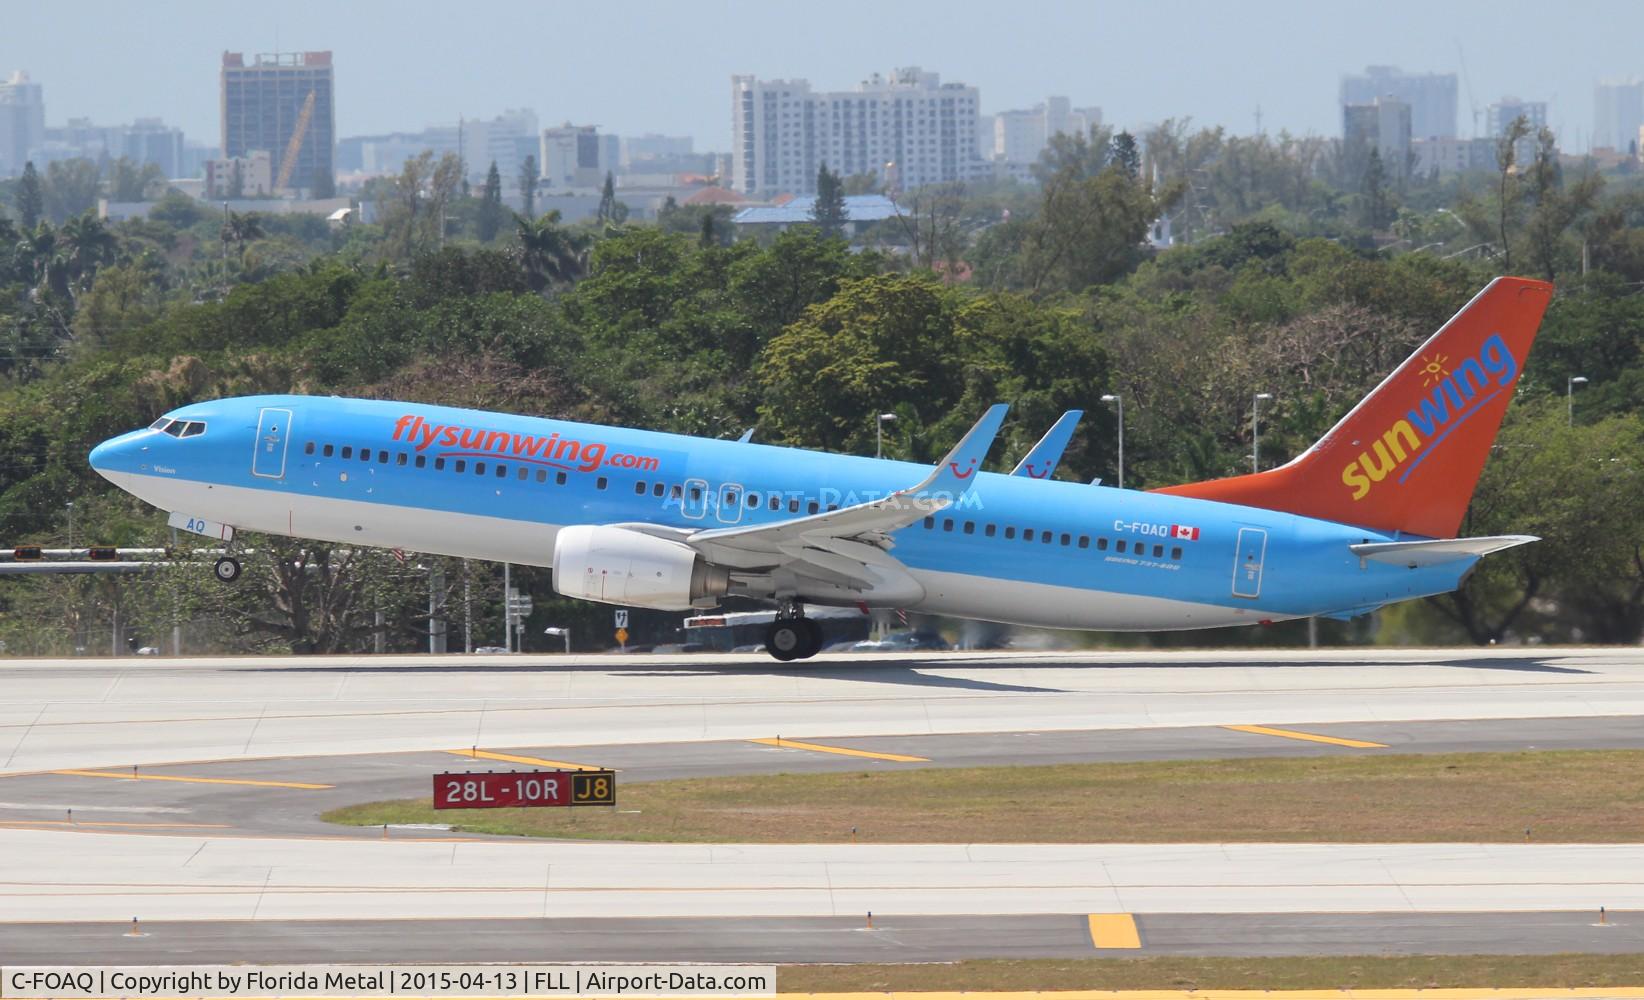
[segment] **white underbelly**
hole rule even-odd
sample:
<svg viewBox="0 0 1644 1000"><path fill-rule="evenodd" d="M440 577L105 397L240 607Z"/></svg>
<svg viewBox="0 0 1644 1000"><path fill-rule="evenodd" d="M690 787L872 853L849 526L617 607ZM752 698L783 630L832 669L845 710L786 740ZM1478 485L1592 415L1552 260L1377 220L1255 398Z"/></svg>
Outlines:
<svg viewBox="0 0 1644 1000"><path fill-rule="evenodd" d="M1152 596L1093 590L936 571L913 571L916 578L925 586L926 598L915 610L1027 626L1095 630L1176 630L1253 624L1290 618L1254 608L1225 607Z"/></svg>

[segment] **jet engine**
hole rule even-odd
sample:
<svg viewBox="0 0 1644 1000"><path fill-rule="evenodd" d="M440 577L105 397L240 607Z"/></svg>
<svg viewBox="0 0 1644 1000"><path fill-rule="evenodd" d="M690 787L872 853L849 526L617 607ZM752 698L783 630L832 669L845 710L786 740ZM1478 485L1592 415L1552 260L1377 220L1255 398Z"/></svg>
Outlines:
<svg viewBox="0 0 1644 1000"><path fill-rule="evenodd" d="M668 610L683 610L712 605L729 591L729 570L707 563L696 551L682 543L626 528L590 525L564 527L557 534L552 561L553 589L565 596L614 604Z"/></svg>

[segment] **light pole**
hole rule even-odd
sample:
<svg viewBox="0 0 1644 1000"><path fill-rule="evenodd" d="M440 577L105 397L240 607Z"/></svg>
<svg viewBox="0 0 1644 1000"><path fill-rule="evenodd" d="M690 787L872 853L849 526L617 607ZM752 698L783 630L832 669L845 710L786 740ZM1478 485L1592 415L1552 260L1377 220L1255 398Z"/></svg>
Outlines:
<svg viewBox="0 0 1644 1000"><path fill-rule="evenodd" d="M887 421L896 421L896 413L879 413L876 418L876 459L882 458L882 432L883 424Z"/></svg>
<svg viewBox="0 0 1644 1000"><path fill-rule="evenodd" d="M1585 384L1589 381L1587 377L1581 376L1571 376L1567 378L1567 426L1573 426L1573 389L1576 384Z"/></svg>
<svg viewBox="0 0 1644 1000"><path fill-rule="evenodd" d="M1117 417L1118 469L1117 483L1119 489L1124 489L1124 422L1122 396L1115 394L1110 394L1100 397L1101 401L1115 403L1117 407Z"/></svg>
<svg viewBox="0 0 1644 1000"><path fill-rule="evenodd" d="M1271 393L1256 393L1253 398L1252 423L1253 438L1252 467L1252 472L1259 472L1259 405L1261 401L1273 399Z"/></svg>

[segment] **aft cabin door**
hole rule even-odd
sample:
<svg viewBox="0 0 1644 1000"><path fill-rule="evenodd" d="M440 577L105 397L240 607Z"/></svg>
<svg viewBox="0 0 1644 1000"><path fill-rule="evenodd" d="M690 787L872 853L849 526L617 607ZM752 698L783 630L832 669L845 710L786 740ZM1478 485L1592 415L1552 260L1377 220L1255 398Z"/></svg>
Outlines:
<svg viewBox="0 0 1644 1000"><path fill-rule="evenodd" d="M283 478L285 474L287 448L292 411L284 408L261 408L252 468L254 476L278 479Z"/></svg>
<svg viewBox="0 0 1644 1000"><path fill-rule="evenodd" d="M1242 598L1255 599L1260 597L1267 533L1265 529L1247 527L1239 529L1232 583L1232 596Z"/></svg>

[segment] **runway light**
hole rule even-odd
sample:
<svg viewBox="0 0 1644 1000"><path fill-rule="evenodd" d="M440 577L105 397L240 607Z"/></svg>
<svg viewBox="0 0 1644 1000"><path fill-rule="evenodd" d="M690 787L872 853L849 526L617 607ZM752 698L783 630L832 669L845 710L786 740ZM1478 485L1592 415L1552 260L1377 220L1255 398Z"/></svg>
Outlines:
<svg viewBox="0 0 1644 1000"><path fill-rule="evenodd" d="M37 561L43 559L43 549L37 546L16 547L13 552L14 561Z"/></svg>
<svg viewBox="0 0 1644 1000"><path fill-rule="evenodd" d="M118 560L119 556L117 549L113 547L100 546L88 548L88 559L95 561L113 561Z"/></svg>

